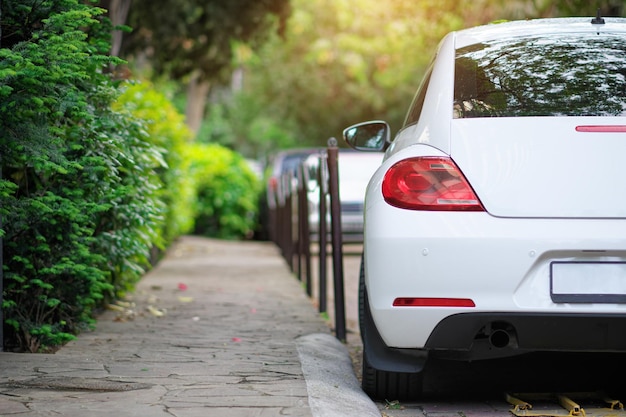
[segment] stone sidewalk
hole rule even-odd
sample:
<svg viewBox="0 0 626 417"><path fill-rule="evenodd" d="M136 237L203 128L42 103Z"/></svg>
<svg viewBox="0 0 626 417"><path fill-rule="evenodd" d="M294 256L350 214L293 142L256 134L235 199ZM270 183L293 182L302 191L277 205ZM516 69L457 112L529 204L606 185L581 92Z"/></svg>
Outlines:
<svg viewBox="0 0 626 417"><path fill-rule="evenodd" d="M218 416L222 417L379 415L378 410L360 390L344 347L334 338L273 244L266 242L232 242L185 236L170 249L167 257L141 280L128 303L99 317L96 331L84 333L54 354L28 354L0 353L0 416L104 416L181 417Z"/></svg>

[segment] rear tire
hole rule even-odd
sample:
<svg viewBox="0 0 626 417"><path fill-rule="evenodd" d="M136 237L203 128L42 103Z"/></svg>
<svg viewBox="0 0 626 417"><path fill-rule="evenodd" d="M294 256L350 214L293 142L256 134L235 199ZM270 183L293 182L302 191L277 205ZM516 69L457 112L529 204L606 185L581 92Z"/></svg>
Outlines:
<svg viewBox="0 0 626 417"><path fill-rule="evenodd" d="M418 398L422 393L422 373L400 373L377 370L369 365L364 351L363 359L362 380L362 387L365 393L374 399L391 401L398 400L408 400Z"/></svg>
<svg viewBox="0 0 626 417"><path fill-rule="evenodd" d="M362 367L362 388L371 398L391 401L413 399L421 395L423 387L423 372L417 373L403 373L380 370L373 368L367 359L368 349L364 336L368 329L375 329L369 310L369 305L367 291L365 285L365 274L363 257L361 263L359 285L359 324L363 342L364 341Z"/></svg>

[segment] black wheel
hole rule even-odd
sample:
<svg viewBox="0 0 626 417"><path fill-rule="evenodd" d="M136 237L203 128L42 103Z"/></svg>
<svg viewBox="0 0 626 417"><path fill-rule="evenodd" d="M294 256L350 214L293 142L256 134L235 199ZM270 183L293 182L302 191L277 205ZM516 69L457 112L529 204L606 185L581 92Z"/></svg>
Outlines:
<svg viewBox="0 0 626 417"><path fill-rule="evenodd" d="M360 269L359 281L358 302L359 329L362 340L365 333L364 323L365 317L364 303L365 303L364 297L366 297L365 282L364 260L362 254L361 258Z"/></svg>
<svg viewBox="0 0 626 417"><path fill-rule="evenodd" d="M391 401L398 400L414 399L422 394L423 383L423 372L415 373L406 373L385 371L376 369L369 364L368 357L368 345L366 341L366 332L375 330L374 324L371 319L369 308L367 292L365 285L365 275L363 257L361 263L359 285L359 326L364 346L363 350L362 373L362 387L365 393L374 399L387 400Z"/></svg>
<svg viewBox="0 0 626 417"><path fill-rule="evenodd" d="M406 400L418 398L422 393L422 373L400 373L377 370L369 365L365 352L363 356L362 379L362 387L365 393L375 399L392 401L397 400Z"/></svg>

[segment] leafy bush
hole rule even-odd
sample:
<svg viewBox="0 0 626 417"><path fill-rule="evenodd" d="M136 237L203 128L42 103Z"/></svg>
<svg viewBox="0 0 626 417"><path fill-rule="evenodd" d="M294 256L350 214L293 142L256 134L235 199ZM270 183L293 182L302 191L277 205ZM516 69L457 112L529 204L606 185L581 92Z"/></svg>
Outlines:
<svg viewBox="0 0 626 417"><path fill-rule="evenodd" d="M106 72L107 67L119 61L106 55L110 46L96 17L104 11L72 0L5 0L2 4L2 40L0 52L0 164L2 171L0 182L0 211L4 244L4 312L7 346L37 351L46 350L73 338L76 333L93 325L93 313L105 300L131 288L149 263L150 249L163 214L163 206L157 198L161 183L154 170L164 165L161 153L149 143L145 129L140 122L109 109L118 92Z"/></svg>
<svg viewBox="0 0 626 417"><path fill-rule="evenodd" d="M124 92L118 99L114 108L127 111L144 122L148 135L148 140L155 146L164 150L165 167L158 170L158 174L164 186L159 195L165 206L164 221L159 240L166 247L180 235L192 232L195 214L193 208L196 194L193 181L188 174L189 164L184 158L186 146L192 142L193 134L184 122L184 118L175 108L166 96L155 89L151 82L132 82L124 86Z"/></svg>
<svg viewBox="0 0 626 417"><path fill-rule="evenodd" d="M97 308L131 290L151 263L152 248L166 246L179 235L194 230L205 235L232 238L250 235L254 222L259 182L241 156L219 146L190 144L191 135L169 101L147 83L125 84L123 95L106 71L120 60L108 57L110 24L96 19L103 11L72 0L5 0L2 4L2 34L0 56L0 233L3 240L3 307L6 348L45 352L74 338L77 333L94 325Z"/></svg>
<svg viewBox="0 0 626 417"><path fill-rule="evenodd" d="M119 114L107 108L99 111L99 118L94 124L97 132L105 137L111 146L102 157L111 158L107 167L108 171L95 186L106 192L107 209L98 216L94 233L95 241L92 250L106 257L106 264L103 266L108 273L112 291L108 294L109 298L116 298L133 289L134 285L151 265L151 250L155 244L161 244L159 232L162 228L166 207L159 197L163 184L157 172L165 167L162 149L154 147L151 143L145 126L141 120L132 118L127 114Z"/></svg>
<svg viewBox="0 0 626 417"><path fill-rule="evenodd" d="M188 147L188 159L191 163L190 172L195 184L197 194L195 227L194 232L201 235L229 239L251 237L254 229L258 210L257 204L260 187L259 180L241 155L219 145L211 144L193 144Z"/></svg>

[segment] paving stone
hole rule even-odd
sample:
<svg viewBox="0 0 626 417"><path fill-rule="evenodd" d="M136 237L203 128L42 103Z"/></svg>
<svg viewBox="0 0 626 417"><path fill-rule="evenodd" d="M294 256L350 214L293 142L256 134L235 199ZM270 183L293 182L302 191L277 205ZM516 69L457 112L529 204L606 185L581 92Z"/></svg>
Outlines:
<svg viewBox="0 0 626 417"><path fill-rule="evenodd" d="M111 416L189 417L210 415L223 417L278 416L312 417L309 396L298 353L297 338L312 334L330 334L330 330L280 256L274 244L267 242L232 242L184 236L168 253L164 260L139 282L124 311L107 311L100 316L95 331L84 333L52 355L0 353L0 415L88 417ZM162 313L160 317L154 315L154 309Z"/></svg>

